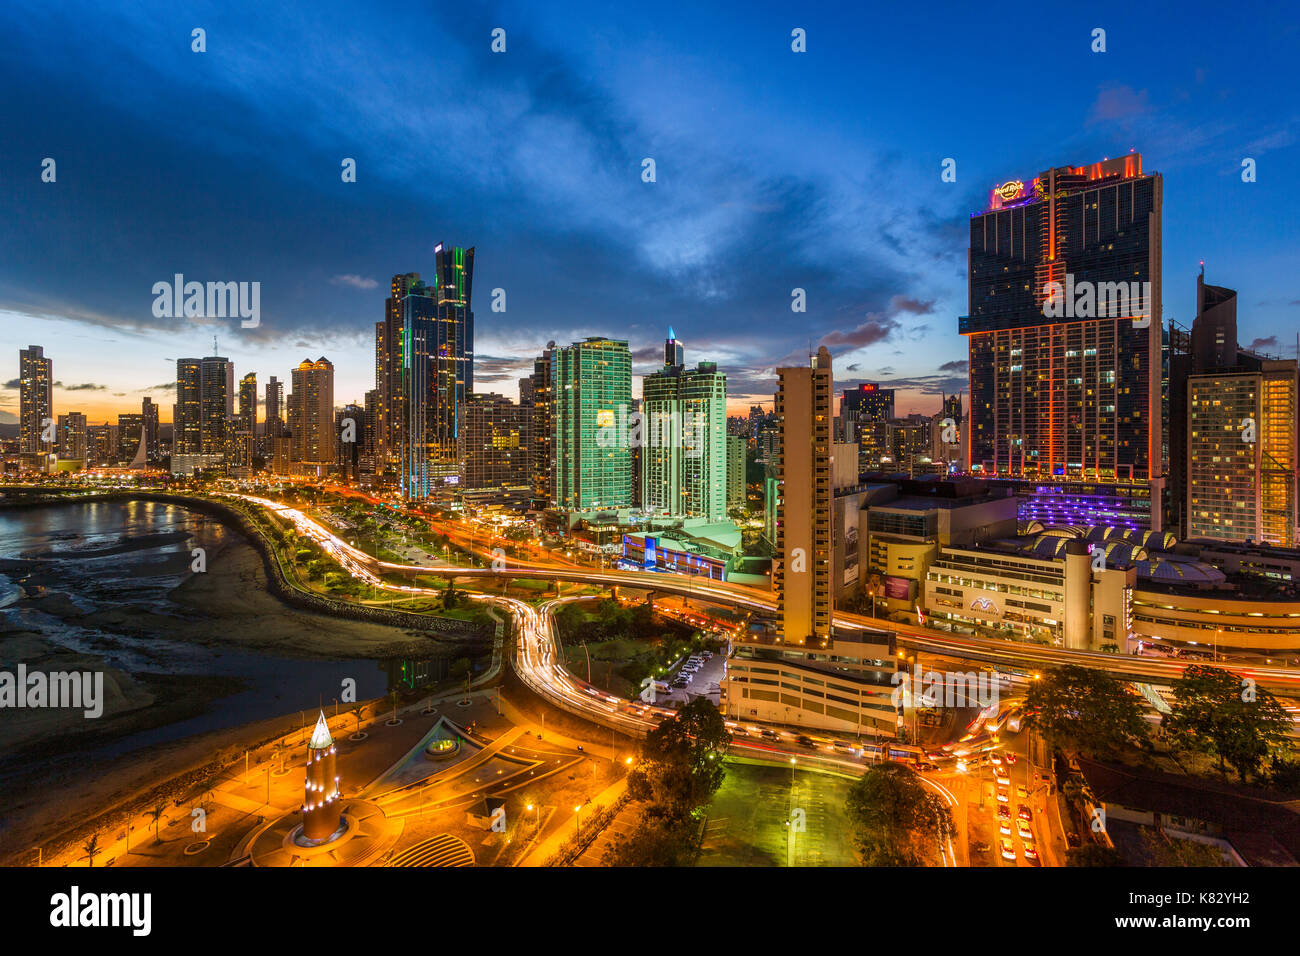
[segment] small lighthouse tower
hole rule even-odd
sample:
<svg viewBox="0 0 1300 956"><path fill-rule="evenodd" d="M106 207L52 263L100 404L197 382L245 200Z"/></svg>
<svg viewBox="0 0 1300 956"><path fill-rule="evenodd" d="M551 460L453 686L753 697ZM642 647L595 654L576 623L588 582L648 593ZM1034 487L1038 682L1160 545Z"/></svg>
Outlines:
<svg viewBox="0 0 1300 956"><path fill-rule="evenodd" d="M336 772L336 750L322 710L308 745L302 836L310 843L319 843L328 839L340 829L341 817L339 778Z"/></svg>

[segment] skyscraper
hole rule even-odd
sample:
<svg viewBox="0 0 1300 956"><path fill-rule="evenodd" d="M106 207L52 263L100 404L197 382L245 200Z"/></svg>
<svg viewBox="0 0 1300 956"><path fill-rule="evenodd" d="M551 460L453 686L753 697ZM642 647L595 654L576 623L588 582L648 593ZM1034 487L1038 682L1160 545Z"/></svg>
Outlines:
<svg viewBox="0 0 1300 956"><path fill-rule="evenodd" d="M52 377L52 360L43 356L43 347L34 345L20 351L20 453L34 455L50 450L52 443L43 441L42 435L46 428L46 423L53 419Z"/></svg>
<svg viewBox="0 0 1300 956"><path fill-rule="evenodd" d="M418 272L394 276L383 322L376 326L376 389L378 395L377 457L398 466L402 491L407 497L426 498L437 486L458 481L462 409L473 386L473 315L471 303L474 250L438 244L435 248L435 283L422 283Z"/></svg>
<svg viewBox="0 0 1300 956"><path fill-rule="evenodd" d="M235 464L246 467L252 465L254 444L257 427L257 379L255 373L251 372L240 378L239 389L239 404L233 439Z"/></svg>
<svg viewBox="0 0 1300 956"><path fill-rule="evenodd" d="M271 376L265 388L265 417L264 434L271 439L283 437L285 429L284 383L279 381L276 376ZM268 441L268 449L271 447Z"/></svg>
<svg viewBox="0 0 1300 956"><path fill-rule="evenodd" d="M554 502L555 490L555 412L554 363L555 341L550 341L541 355L535 360L530 389L533 411L531 464L534 488L532 503L534 508L547 508Z"/></svg>
<svg viewBox="0 0 1300 956"><path fill-rule="evenodd" d="M727 509L740 509L746 506L746 442L744 437L730 434L727 438Z"/></svg>
<svg viewBox="0 0 1300 956"><path fill-rule="evenodd" d="M854 388L845 390L842 395L840 416L844 423L843 440L857 442L859 449L859 471L875 470L882 467L882 459L890 456L888 426L895 416L895 391L891 389L881 389L877 383L862 383Z"/></svg>
<svg viewBox="0 0 1300 956"><path fill-rule="evenodd" d="M700 517L712 522L725 520L727 507L726 376L718 371L716 363L702 362L694 369L684 367L684 351L670 327L664 359L677 362L643 378L641 414L641 496L643 509L675 517Z"/></svg>
<svg viewBox="0 0 1300 956"><path fill-rule="evenodd" d="M202 379L203 367L202 360L195 358L177 359L176 401L173 406L173 456L202 454L203 444L201 429Z"/></svg>
<svg viewBox="0 0 1300 956"><path fill-rule="evenodd" d="M499 393L475 394L466 405L463 426L463 442L464 454L461 479L461 485L465 490L531 486L531 430L534 408L513 403Z"/></svg>
<svg viewBox="0 0 1300 956"><path fill-rule="evenodd" d="M968 337L970 394L969 467L977 474L1039 480L1153 483L1156 496L1163 471L1161 387L1161 250L1162 176L1143 173L1141 156L1136 153L1085 166L1052 168L1026 184L1013 180L994 188L988 209L970 219L969 314L959 319L959 331Z"/></svg>
<svg viewBox="0 0 1300 956"><path fill-rule="evenodd" d="M832 543L831 423L833 383L830 352L823 345L808 367L777 368L779 384L775 409L780 420L781 448L778 472L779 488L777 552L773 562L773 583L784 642L788 645L820 645L830 637L832 606L831 575Z"/></svg>
<svg viewBox="0 0 1300 956"><path fill-rule="evenodd" d="M143 416L139 413L118 414L118 446L116 450L116 461L120 463L128 463L134 460L144 438L143 429Z"/></svg>
<svg viewBox="0 0 1300 956"><path fill-rule="evenodd" d="M1297 473L1300 451L1297 447L1298 377L1296 360L1269 359L1237 345L1236 291L1203 283L1203 275L1197 279L1197 313L1191 332L1190 374L1171 383L1171 389L1185 390L1186 401L1173 407L1185 412L1186 422L1171 417L1171 427L1185 428L1185 463L1186 486L1185 524L1188 537L1293 547L1297 544Z"/></svg>
<svg viewBox="0 0 1300 956"><path fill-rule="evenodd" d="M626 419L631 403L631 360L627 342L596 336L553 351L553 381L555 392L555 507L575 511L630 507L633 499L631 451L627 439L628 424Z"/></svg>
<svg viewBox="0 0 1300 956"><path fill-rule="evenodd" d="M334 366L322 356L314 362L307 358L291 372L292 389L289 399L289 428L293 444L293 461L304 466L307 471L319 471L335 461Z"/></svg>
<svg viewBox="0 0 1300 956"><path fill-rule="evenodd" d="M208 455L227 455L233 425L235 388L233 363L225 357L211 356L201 359L200 398L200 430L202 442L202 453Z"/></svg>
<svg viewBox="0 0 1300 956"><path fill-rule="evenodd" d="M58 416L57 425L58 455L60 459L86 461L88 453L88 439L87 420L83 413L71 412Z"/></svg>
<svg viewBox="0 0 1300 956"><path fill-rule="evenodd" d="M152 402L151 398L145 397L142 401L141 413L142 417L145 449L145 460L149 463L156 463L160 460L161 454L159 435L159 406Z"/></svg>

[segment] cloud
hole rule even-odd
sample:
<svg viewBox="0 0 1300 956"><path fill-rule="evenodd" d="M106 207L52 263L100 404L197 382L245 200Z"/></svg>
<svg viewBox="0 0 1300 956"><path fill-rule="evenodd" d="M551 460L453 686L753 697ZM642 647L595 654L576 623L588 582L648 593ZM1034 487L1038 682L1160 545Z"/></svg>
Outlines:
<svg viewBox="0 0 1300 956"><path fill-rule="evenodd" d="M60 381L55 381L52 387L68 391L83 391L94 390L99 391L106 390L106 386L92 383L72 384L65 384Z"/></svg>
<svg viewBox="0 0 1300 956"><path fill-rule="evenodd" d="M969 370L969 364L968 360L954 360L939 365L939 371L944 372L966 374Z"/></svg>
<svg viewBox="0 0 1300 956"><path fill-rule="evenodd" d="M935 300L921 300L900 295L894 295L890 301L890 309L896 313L927 314L933 311Z"/></svg>
<svg viewBox="0 0 1300 956"><path fill-rule="evenodd" d="M3 388L6 390L12 390L19 389L22 381L18 378L14 378L4 383Z"/></svg>
<svg viewBox="0 0 1300 956"><path fill-rule="evenodd" d="M1278 345L1278 340L1276 335L1272 335L1264 338L1257 338L1252 341L1248 347L1251 350L1275 349Z"/></svg>
<svg viewBox="0 0 1300 956"><path fill-rule="evenodd" d="M1115 85L1102 88L1092 106L1087 120L1090 124L1127 121L1147 113L1151 109L1146 90L1136 91L1125 85Z"/></svg>
<svg viewBox="0 0 1300 956"><path fill-rule="evenodd" d="M344 274L331 277L329 281L331 284L351 286L356 289L363 290L370 290L378 288L380 283L376 280L358 275L354 274Z"/></svg>

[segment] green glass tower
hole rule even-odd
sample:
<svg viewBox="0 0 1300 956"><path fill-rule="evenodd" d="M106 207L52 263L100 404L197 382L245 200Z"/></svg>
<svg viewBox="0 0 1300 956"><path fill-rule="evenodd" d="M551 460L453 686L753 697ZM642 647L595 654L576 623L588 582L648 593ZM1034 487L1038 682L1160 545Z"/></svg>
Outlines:
<svg viewBox="0 0 1300 956"><path fill-rule="evenodd" d="M627 341L596 336L552 351L554 399L554 507L570 511L628 508L633 502L632 459L627 422L631 404L631 360Z"/></svg>
<svg viewBox="0 0 1300 956"><path fill-rule="evenodd" d="M717 371L716 363L702 362L693 370L684 366L684 349L671 330L665 351L666 367L643 380L642 423L642 506L646 510L674 517L703 518L712 523L726 520L727 507L726 375Z"/></svg>

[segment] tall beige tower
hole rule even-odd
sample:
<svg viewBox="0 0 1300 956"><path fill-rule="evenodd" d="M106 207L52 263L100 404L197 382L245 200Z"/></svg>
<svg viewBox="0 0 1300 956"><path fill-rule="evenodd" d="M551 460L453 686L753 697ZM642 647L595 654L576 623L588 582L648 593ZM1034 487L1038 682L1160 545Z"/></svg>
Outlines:
<svg viewBox="0 0 1300 956"><path fill-rule="evenodd" d="M773 567L773 581L785 644L820 647L830 640L832 613L831 571L833 542L832 523L832 398L833 382L830 353L823 345L807 367L777 368L779 385L774 406L780 421L780 453L778 467L777 552Z"/></svg>

